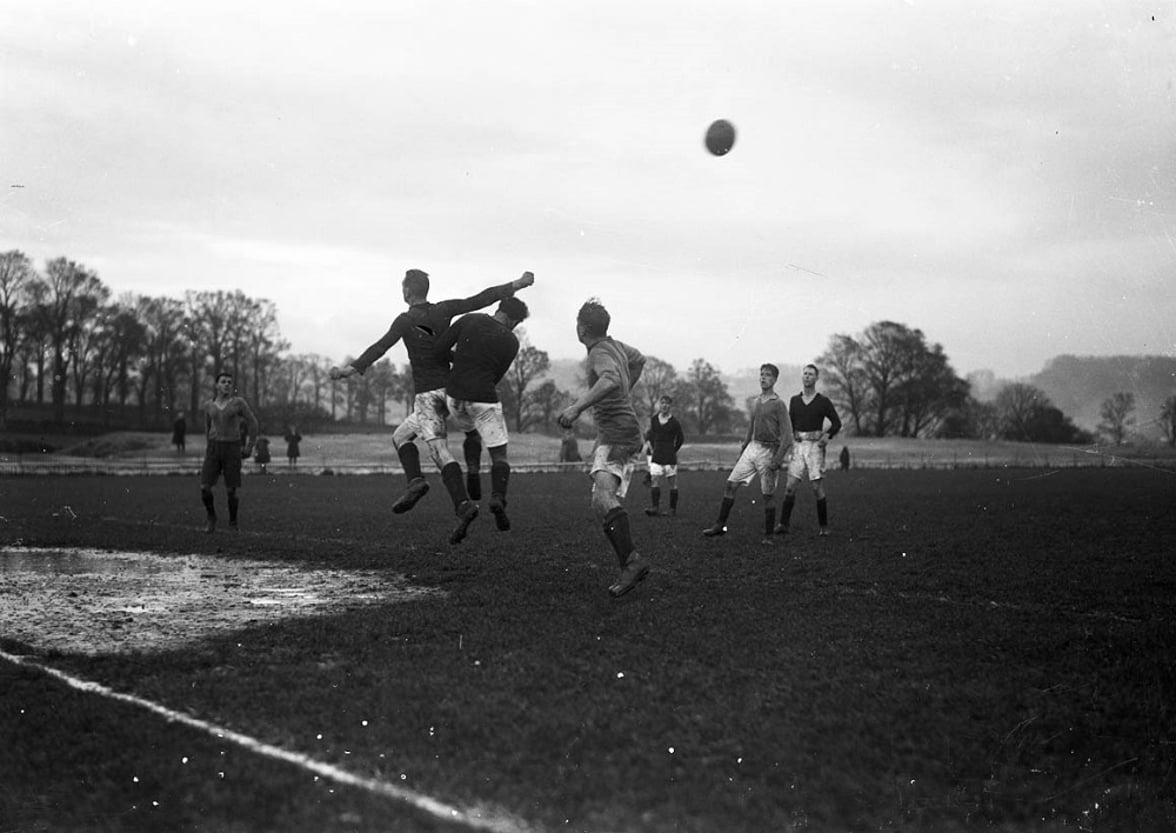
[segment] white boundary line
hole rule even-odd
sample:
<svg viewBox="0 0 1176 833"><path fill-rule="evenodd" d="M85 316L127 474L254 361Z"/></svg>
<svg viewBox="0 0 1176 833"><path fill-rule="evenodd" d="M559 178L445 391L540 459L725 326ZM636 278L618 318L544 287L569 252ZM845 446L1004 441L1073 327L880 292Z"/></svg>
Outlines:
<svg viewBox="0 0 1176 833"><path fill-rule="evenodd" d="M182 724L219 739L225 739L251 752L294 765L326 779L405 803L438 819L496 833L526 833L532 829L517 821L459 809L424 794L375 779L358 776L330 764L315 760L307 755L288 751L227 728L178 712L160 704L136 696L115 691L99 683L80 679L29 658L0 650L0 658L19 666L37 669L77 690L136 706L164 717L167 721Z"/></svg>

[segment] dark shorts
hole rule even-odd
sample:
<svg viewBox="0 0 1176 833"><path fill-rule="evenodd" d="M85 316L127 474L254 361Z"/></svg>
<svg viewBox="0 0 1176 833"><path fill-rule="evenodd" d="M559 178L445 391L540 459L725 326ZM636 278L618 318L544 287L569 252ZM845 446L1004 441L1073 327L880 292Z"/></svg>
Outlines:
<svg viewBox="0 0 1176 833"><path fill-rule="evenodd" d="M242 448L239 441L213 441L208 443L201 471L201 487L210 488L216 484L219 477L223 474L226 487L232 489L240 488L242 476Z"/></svg>

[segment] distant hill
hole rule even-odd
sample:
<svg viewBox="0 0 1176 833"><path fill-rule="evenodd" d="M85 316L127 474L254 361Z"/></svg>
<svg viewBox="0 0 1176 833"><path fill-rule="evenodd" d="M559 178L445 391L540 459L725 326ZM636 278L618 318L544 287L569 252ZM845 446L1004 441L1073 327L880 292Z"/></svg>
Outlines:
<svg viewBox="0 0 1176 833"><path fill-rule="evenodd" d="M1013 380L999 379L990 371L979 371L968 375L973 395L981 401L993 401L1002 386L1015 381L1031 385L1043 391L1055 406L1081 428L1095 432L1102 419L1100 413L1102 403L1116 393L1127 392L1134 394L1135 404L1133 433L1146 440L1160 440L1163 435L1158 421L1162 403L1176 392L1176 358L1161 356L1119 356L1101 357L1061 355L1048 361L1041 371L1026 378Z"/></svg>
<svg viewBox="0 0 1176 833"><path fill-rule="evenodd" d="M1042 371L1024 381L1041 389L1059 409L1081 427L1094 431L1101 420L1100 411L1103 402L1117 392L1131 392L1135 398L1133 433L1150 440L1162 438L1159 417L1163 402L1176 393L1176 358L1163 356L1138 356L1082 357L1070 355L1060 355L1049 361Z"/></svg>

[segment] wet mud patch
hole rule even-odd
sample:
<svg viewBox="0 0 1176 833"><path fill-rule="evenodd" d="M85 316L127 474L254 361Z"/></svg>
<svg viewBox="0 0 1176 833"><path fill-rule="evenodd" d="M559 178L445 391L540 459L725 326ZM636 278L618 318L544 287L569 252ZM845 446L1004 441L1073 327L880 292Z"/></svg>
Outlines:
<svg viewBox="0 0 1176 833"><path fill-rule="evenodd" d="M167 555L72 548L0 547L0 636L32 646L35 650L91 654L172 650L216 634L297 617L323 615L358 606L412 601L444 595L442 590L412 586L404 576L384 571L306 569L248 560L228 560L205 555Z"/></svg>

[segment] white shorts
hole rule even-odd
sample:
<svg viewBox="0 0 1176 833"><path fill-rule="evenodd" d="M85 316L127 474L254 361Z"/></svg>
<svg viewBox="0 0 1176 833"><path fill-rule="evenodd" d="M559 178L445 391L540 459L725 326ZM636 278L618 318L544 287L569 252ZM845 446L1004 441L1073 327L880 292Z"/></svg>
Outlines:
<svg viewBox="0 0 1176 833"><path fill-rule="evenodd" d="M509 437L501 402L478 402L459 400L447 396L448 410L456 428L464 433L476 430L487 448L496 448L507 444Z"/></svg>
<svg viewBox="0 0 1176 833"><path fill-rule="evenodd" d="M445 389L438 389L415 395L413 411L394 432L394 441L399 445L416 437L428 442L435 439L443 439L447 436L445 420L448 414Z"/></svg>
<svg viewBox="0 0 1176 833"><path fill-rule="evenodd" d="M791 459L788 466L788 477L795 480L803 479L806 473L810 482L822 479L825 463L825 450L816 440L802 440L794 444Z"/></svg>
<svg viewBox="0 0 1176 833"><path fill-rule="evenodd" d="M651 477L676 477L677 473L677 464L658 464L651 461L649 464L649 470Z"/></svg>
<svg viewBox="0 0 1176 833"><path fill-rule="evenodd" d="M618 478L620 482L615 494L619 499L623 499L627 493L632 475L635 470L641 447L633 447L628 453L624 447L597 443L593 450L592 462L589 474L593 475L598 472L606 472Z"/></svg>
<svg viewBox="0 0 1176 833"><path fill-rule="evenodd" d="M770 495L774 494L778 480L778 470L770 468L770 464L776 453L776 448L752 440L744 449L728 478L728 482L749 485L758 473L761 481L761 490L764 495Z"/></svg>

